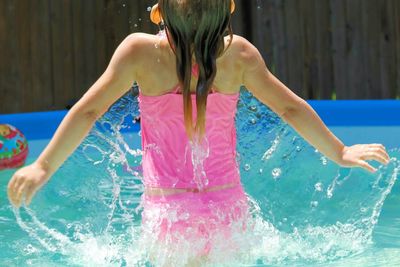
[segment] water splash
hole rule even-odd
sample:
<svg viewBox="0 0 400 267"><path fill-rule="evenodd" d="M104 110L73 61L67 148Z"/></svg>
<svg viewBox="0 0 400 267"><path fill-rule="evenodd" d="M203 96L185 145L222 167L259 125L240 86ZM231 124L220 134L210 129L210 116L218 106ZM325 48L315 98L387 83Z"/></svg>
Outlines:
<svg viewBox="0 0 400 267"><path fill-rule="evenodd" d="M373 245L372 233L377 223L385 200L390 193L398 176L400 150L391 150L391 164L379 168L377 174L366 174L363 170L339 168L329 160L322 161L319 152L307 145L296 133L269 110L261 105L249 93L242 91L237 118L239 160L241 167L242 179L246 189L249 208L247 219L230 225L232 235L228 243L225 236L215 234L212 239L215 245L205 266L275 265L324 265L338 260L356 256L369 249ZM143 209L140 163L142 156L137 144L133 150L132 145L136 137L129 133L139 115L137 98L127 95L102 118L82 145L34 201L31 209L13 210L18 224L29 236L20 239L16 249L21 251L21 264L27 263L47 266L54 263L67 265L90 266L149 266L157 259L160 266L168 261L175 266L182 266L192 257L196 247L203 246L206 239L192 240L166 232L170 241L168 250L154 242L152 229L162 229L153 224L147 228L141 228ZM177 220L186 221L190 213L177 213L178 207L172 205L144 210L147 217L163 218L171 228ZM191 158L198 163L198 183L205 183L206 177L200 163L209 153L205 145L192 149L199 158ZM235 250L226 248L230 244L241 244ZM224 216L216 209L211 209L219 216ZM247 231L240 231L245 223ZM152 254L148 251L158 251Z"/></svg>
<svg viewBox="0 0 400 267"><path fill-rule="evenodd" d="M187 151L189 150L191 155L191 159L193 166L194 178L196 185L198 189L202 190L207 187L208 183L209 183L204 167L205 160L209 157L209 145L207 137L205 137L200 141L197 137L194 141L190 141L186 150Z"/></svg>

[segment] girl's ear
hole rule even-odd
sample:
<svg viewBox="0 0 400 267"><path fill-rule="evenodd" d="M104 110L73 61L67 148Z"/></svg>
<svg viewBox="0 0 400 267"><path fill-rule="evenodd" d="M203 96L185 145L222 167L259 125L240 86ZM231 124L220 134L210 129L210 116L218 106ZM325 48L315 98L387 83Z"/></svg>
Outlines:
<svg viewBox="0 0 400 267"><path fill-rule="evenodd" d="M160 13L159 5L157 4L153 6L151 10L150 17L151 21L155 24L158 25L162 22L161 11Z"/></svg>
<svg viewBox="0 0 400 267"><path fill-rule="evenodd" d="M231 14L233 14L235 10L236 7L235 2L234 0L231 0Z"/></svg>

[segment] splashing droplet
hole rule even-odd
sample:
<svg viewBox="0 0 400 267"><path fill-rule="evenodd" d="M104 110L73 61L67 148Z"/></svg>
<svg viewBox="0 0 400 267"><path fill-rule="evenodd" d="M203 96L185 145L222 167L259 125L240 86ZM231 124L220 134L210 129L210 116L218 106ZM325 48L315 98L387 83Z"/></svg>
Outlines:
<svg viewBox="0 0 400 267"><path fill-rule="evenodd" d="M314 187L315 189L315 191L322 192L323 190L323 184L321 183L316 183Z"/></svg>
<svg viewBox="0 0 400 267"><path fill-rule="evenodd" d="M282 170L279 168L274 168L272 171L272 175L275 180L279 178L281 175L282 174Z"/></svg>
<svg viewBox="0 0 400 267"><path fill-rule="evenodd" d="M246 170L244 171L249 171L251 168L250 164L245 164L244 169Z"/></svg>

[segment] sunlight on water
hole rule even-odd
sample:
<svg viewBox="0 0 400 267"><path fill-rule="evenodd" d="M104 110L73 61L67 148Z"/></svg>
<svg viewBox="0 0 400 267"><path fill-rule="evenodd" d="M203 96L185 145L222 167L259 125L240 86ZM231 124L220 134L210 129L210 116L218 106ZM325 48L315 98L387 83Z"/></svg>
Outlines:
<svg viewBox="0 0 400 267"><path fill-rule="evenodd" d="M139 115L137 99L129 95L120 100L96 125L86 140L37 197L30 208L13 210L18 224L28 235L20 240L15 249L23 251L24 263L43 266L52 266L56 263L73 266L152 266L151 261L157 266L182 266L204 251L208 252L208 261L202 265L217 266L257 265L264 266L288 264L294 266L315 264L323 266L334 263L341 259L345 262L357 262L357 257L373 247L372 232L378 221L383 204L395 184L400 166L398 149L390 151L391 161L389 165L379 167L377 174L370 174L360 169L341 169L311 147L275 115L243 89L237 115L238 147L237 159L240 163L242 180L247 194L227 191L207 195L203 200L199 196L185 198L175 197L169 201L145 199L142 195L143 189L141 182L141 151L138 147L132 148L128 135L122 133L131 127L131 121ZM207 179L200 163L209 155L203 146L192 150L202 153L193 153L192 159L198 168L199 184L207 185ZM193 215L202 218L195 222L190 221ZM238 194L243 198L233 199ZM141 227L143 219L147 223Z"/></svg>

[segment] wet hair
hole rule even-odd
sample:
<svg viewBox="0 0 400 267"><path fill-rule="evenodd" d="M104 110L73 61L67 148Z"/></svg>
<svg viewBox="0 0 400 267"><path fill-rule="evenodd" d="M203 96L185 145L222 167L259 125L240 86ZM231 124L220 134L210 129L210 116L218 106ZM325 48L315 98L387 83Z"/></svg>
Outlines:
<svg viewBox="0 0 400 267"><path fill-rule="evenodd" d="M228 32L232 40L231 17L231 0L159 0L159 5L170 44L176 56L176 69L178 78L183 89L184 118L186 133L192 141L196 135L200 140L205 134L205 127L207 98L212 86L217 72L216 61L219 56L225 51L224 38ZM196 90L197 119L194 127L193 123L192 102L190 88L192 76L192 61L193 55L199 67L199 75Z"/></svg>

